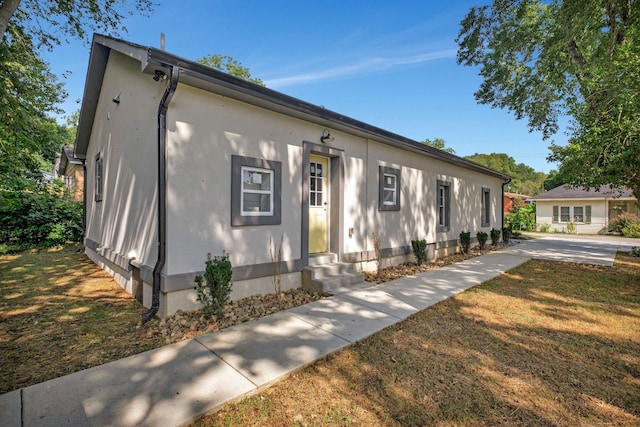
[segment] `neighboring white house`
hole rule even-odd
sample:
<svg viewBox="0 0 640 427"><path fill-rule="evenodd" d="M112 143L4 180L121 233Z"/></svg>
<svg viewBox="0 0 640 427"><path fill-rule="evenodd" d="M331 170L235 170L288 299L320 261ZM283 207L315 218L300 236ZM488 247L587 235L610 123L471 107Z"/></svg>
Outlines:
<svg viewBox="0 0 640 427"><path fill-rule="evenodd" d="M411 252L411 239L427 239L430 258L456 250L460 231L487 231L502 226L503 185L510 177L462 158L272 90L248 82L160 50L96 34L92 46L74 154L86 162L86 254L115 277L120 284L163 318L179 309L197 308L193 277L203 271L207 253L229 252L233 270L233 299L273 292L274 264L270 255L270 242L282 242L282 290L301 286L303 268L311 264L338 261L366 269L374 258L372 231L378 232L384 265L404 262Z"/></svg>
<svg viewBox="0 0 640 427"><path fill-rule="evenodd" d="M638 213L638 202L628 187L613 191L608 185L595 189L588 190L563 185L531 198L536 204L536 216L537 228L549 226L549 231L568 232L570 228L575 226L575 232L582 234L595 234L607 232L609 221L624 212Z"/></svg>

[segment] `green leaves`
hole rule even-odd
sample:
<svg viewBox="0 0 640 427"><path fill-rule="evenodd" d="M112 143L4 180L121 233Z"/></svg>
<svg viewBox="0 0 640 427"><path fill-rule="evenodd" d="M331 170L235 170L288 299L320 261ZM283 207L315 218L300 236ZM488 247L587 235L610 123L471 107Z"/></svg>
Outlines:
<svg viewBox="0 0 640 427"><path fill-rule="evenodd" d="M198 64L199 63L242 79L262 86L266 86L261 79L252 77L248 68L244 67L241 63L230 56L217 54L210 54L210 55L197 59Z"/></svg>
<svg viewBox="0 0 640 427"><path fill-rule="evenodd" d="M566 183L588 187L598 187L603 184L629 187L640 197L640 129L640 0L632 0L494 0L491 6L473 7L462 21L458 39L458 64L479 67L483 81L475 95L478 102L509 110L518 119L527 119L531 130L541 131L545 140L557 132L559 116L574 117L573 130L568 147L552 145L549 160L561 162L560 173Z"/></svg>

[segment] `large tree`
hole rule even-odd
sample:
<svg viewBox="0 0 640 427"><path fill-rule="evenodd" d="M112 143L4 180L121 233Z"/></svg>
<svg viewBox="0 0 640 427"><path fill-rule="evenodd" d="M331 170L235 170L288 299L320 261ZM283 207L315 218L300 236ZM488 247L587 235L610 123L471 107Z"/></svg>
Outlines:
<svg viewBox="0 0 640 427"><path fill-rule="evenodd" d="M446 142L444 139L436 137L432 140L428 139L421 141L421 143L441 150L452 154L456 154L455 149L446 146Z"/></svg>
<svg viewBox="0 0 640 427"><path fill-rule="evenodd" d="M479 66L482 83L475 95L478 102L511 111L517 119L526 119L531 130L540 130L546 139L558 131L558 118L565 115L573 118L569 144L564 147L553 145L550 160L561 162L560 172L567 183L593 188L607 183L615 187L629 186L640 199L640 151L639 147L640 87L638 83L640 54L640 0L494 0L491 5L473 7L462 21L458 39L458 63L469 66Z"/></svg>
<svg viewBox="0 0 640 427"><path fill-rule="evenodd" d="M153 10L153 0L85 0L79 1L57 0L3 0L0 4L0 34L4 35L7 26L10 21L20 25L26 33L30 35L37 49L43 46L51 48L73 38L87 41L91 32L102 32L108 34L127 31L123 24L126 14L138 13L146 16Z"/></svg>
<svg viewBox="0 0 640 427"><path fill-rule="evenodd" d="M266 86L261 79L251 76L250 70L242 65L242 63L230 56L218 54L210 54L197 60L198 63L202 64L242 79L262 86Z"/></svg>
<svg viewBox="0 0 640 427"><path fill-rule="evenodd" d="M65 143L72 141L72 137L65 127L57 124L51 114L60 113L58 105L66 96L63 85L50 70L49 65L40 59L40 50L44 48L51 49L69 38L78 38L87 42L91 31L114 33L124 30L122 26L125 10L134 10L144 14L151 10L151 0L89 0L85 1L19 0L0 0L0 184L3 188L12 187L19 188L34 182L34 178L41 176L40 169L49 170L55 155Z"/></svg>
<svg viewBox="0 0 640 427"><path fill-rule="evenodd" d="M482 154L476 153L465 157L465 159L475 162L513 177L509 185L508 190L514 192L533 196L543 192L543 185L547 176L544 172L537 172L531 167L523 163L516 163L514 158L504 153L498 153Z"/></svg>
<svg viewBox="0 0 640 427"><path fill-rule="evenodd" d="M53 163L53 158L68 137L62 127L58 126L47 114L58 112L56 105L66 96L61 84L50 71L47 64L40 59L35 51L30 36L18 25L10 23L4 37L0 42L0 177L3 186L21 186L25 178L37 178L41 169L50 169L45 163Z"/></svg>

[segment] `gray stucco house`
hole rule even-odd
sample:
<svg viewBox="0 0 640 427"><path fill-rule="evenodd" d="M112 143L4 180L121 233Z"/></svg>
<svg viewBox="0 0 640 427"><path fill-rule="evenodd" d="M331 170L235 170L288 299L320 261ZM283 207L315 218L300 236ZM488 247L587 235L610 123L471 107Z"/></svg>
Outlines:
<svg viewBox="0 0 640 427"><path fill-rule="evenodd" d="M93 39L74 155L86 165L86 254L155 313L164 318L179 309L197 308L193 279L203 270L207 253L229 252L233 268L233 299L274 291L270 280L275 268L269 254L270 241L283 242L282 290L302 286L304 268L312 264L347 263L359 271L372 267L373 253L372 230L378 231L384 265L405 262L411 251L411 239L427 239L430 258L457 250L459 232L501 228L503 187L510 177L486 167L326 109L234 77L164 51L96 34Z"/></svg>

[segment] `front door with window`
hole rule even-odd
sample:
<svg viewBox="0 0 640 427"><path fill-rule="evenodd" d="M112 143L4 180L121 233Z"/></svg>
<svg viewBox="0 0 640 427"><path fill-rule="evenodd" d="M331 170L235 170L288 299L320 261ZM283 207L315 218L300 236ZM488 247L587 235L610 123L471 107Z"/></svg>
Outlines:
<svg viewBox="0 0 640 427"><path fill-rule="evenodd" d="M319 253L328 251L328 222L329 218L328 177L328 159L322 157L310 156L309 209L309 253Z"/></svg>

